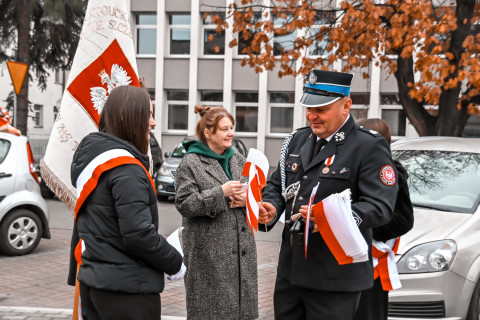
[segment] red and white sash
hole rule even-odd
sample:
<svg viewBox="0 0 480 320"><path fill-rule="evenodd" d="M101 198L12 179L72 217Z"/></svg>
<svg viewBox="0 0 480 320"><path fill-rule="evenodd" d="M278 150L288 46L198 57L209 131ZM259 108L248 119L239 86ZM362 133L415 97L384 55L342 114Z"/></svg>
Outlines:
<svg viewBox="0 0 480 320"><path fill-rule="evenodd" d="M374 279L380 278L383 290L386 291L394 290L402 287L399 277L396 264L395 255L398 249L400 241L400 237L395 239L391 239L386 242L384 242L373 240L372 243L372 257L374 269Z"/></svg>
<svg viewBox="0 0 480 320"><path fill-rule="evenodd" d="M113 168L126 164L136 164L141 166L145 171L155 191L155 185L148 171L139 160L138 160L130 153L123 149L113 149L102 153L93 159L83 170L78 177L76 182L77 190L77 200L74 213L75 221L77 220L77 216L80 209L85 201L95 188L101 175L105 172ZM73 314L73 319L83 319L83 317L79 292L79 284L77 279L75 289L74 307ZM75 258L77 262L77 273L82 262L81 257L86 248L84 243L80 237L80 239L74 251Z"/></svg>

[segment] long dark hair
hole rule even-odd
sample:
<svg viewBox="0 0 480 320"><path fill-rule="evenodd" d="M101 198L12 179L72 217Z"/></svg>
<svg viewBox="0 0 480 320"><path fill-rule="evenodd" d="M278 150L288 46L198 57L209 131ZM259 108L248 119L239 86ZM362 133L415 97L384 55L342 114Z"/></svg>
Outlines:
<svg viewBox="0 0 480 320"><path fill-rule="evenodd" d="M195 113L199 113L201 117L197 124L196 129L196 133L197 137L201 140L206 143L206 138L204 132L206 128L213 131L212 132L214 135L217 131L219 122L225 117L229 118L234 126L235 122L233 117L227 110L222 107L218 106L210 106L196 105L195 108Z"/></svg>
<svg viewBox="0 0 480 320"><path fill-rule="evenodd" d="M148 139L147 134L149 130L150 106L150 98L148 93L144 90L140 88L132 86L120 86L112 90L105 103L99 122L99 131L107 133L131 143L143 154L147 154L148 150Z"/></svg>
<svg viewBox="0 0 480 320"><path fill-rule="evenodd" d="M357 122L358 125L370 129L374 130L381 134L387 141L390 145L391 141L391 135L390 128L387 122L382 119L376 118L370 118L368 119L364 119Z"/></svg>

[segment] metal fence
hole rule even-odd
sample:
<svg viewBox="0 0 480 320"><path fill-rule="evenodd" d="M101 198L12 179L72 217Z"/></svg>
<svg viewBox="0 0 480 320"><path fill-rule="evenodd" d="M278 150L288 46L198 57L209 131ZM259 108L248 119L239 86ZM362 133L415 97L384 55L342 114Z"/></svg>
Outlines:
<svg viewBox="0 0 480 320"><path fill-rule="evenodd" d="M44 157L47 146L51 131L51 129L37 128L32 128L28 130L28 137L32 150L34 158L36 163L39 163L42 158Z"/></svg>

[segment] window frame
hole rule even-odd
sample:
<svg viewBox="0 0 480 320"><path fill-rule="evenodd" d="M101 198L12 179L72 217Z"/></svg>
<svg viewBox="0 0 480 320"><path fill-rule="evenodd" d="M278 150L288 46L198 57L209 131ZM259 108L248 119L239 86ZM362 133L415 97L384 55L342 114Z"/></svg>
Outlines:
<svg viewBox="0 0 480 320"><path fill-rule="evenodd" d="M292 94L295 96L295 92L293 91L284 92L274 91L269 91L268 94L268 99L269 101L268 106L267 133L268 137L285 137L289 134L295 129L294 127L293 116L292 119L292 129L288 132L273 132L271 131L272 125L271 127L272 115L272 109L273 107L278 108L291 108L294 113L295 109L295 98L293 102L271 102L271 94L274 93L285 93Z"/></svg>
<svg viewBox="0 0 480 320"><path fill-rule="evenodd" d="M163 121L165 130L166 133L173 134L186 134L188 131L188 109L189 103L188 99L189 89L165 89L165 109L166 107L165 113L166 115ZM178 105L187 106L187 108L186 129L170 129L169 126L169 112L170 114L169 106L171 105L173 106ZM168 92L170 91L184 91L186 92L187 100L168 100Z"/></svg>
<svg viewBox="0 0 480 320"><path fill-rule="evenodd" d="M191 22L191 14L183 13L169 12L167 15L168 22L167 31L167 48L166 57L179 58L190 58L191 54L190 49L192 39L191 36L191 29L192 31ZM172 54L171 51L171 31L176 29L185 30L189 29L188 30L190 34L189 41L189 53L187 54L180 54L176 53ZM189 16L190 18L190 23L189 25L181 24L170 24L170 17L172 16Z"/></svg>
<svg viewBox="0 0 480 320"><path fill-rule="evenodd" d="M259 91L248 91L238 90L240 91L235 91L233 92L234 96L233 109L233 115L236 122L235 129L235 135L241 137L257 137L258 135L258 116L259 104L258 100L255 102L241 102L237 101L237 93L254 93L258 95L259 95ZM256 119L257 125L257 130L254 132L242 131L238 131L237 128L238 119L237 114L237 107L255 107L257 111L257 115Z"/></svg>
<svg viewBox="0 0 480 320"><path fill-rule="evenodd" d="M205 53L205 31L215 31L217 27L217 25L212 23L206 25L206 20L204 17L205 12L201 12L201 38L200 43L201 41L199 56L200 58L215 59L224 59L225 55L225 51L227 47L226 40L226 30L222 31L224 39L223 44L223 53L213 54L209 54ZM225 19L225 12L210 11L208 15L216 15L223 16L223 19ZM215 36L219 35L215 32ZM206 41L209 42L211 41Z"/></svg>
<svg viewBox="0 0 480 320"><path fill-rule="evenodd" d="M43 128L44 126L44 106L40 104L34 104L33 108L34 112L33 123L34 121L34 128Z"/></svg>
<svg viewBox="0 0 480 320"><path fill-rule="evenodd" d="M135 13L135 54L137 58L149 58L156 57L157 33L157 24L153 25L154 24L138 24L137 21L138 17L143 15L143 16L147 15L148 16L155 16L156 21L159 17L156 13L142 12L137 12L139 13ZM139 53L139 31L143 29L143 30L147 29L151 30L154 29L155 31L155 53Z"/></svg>

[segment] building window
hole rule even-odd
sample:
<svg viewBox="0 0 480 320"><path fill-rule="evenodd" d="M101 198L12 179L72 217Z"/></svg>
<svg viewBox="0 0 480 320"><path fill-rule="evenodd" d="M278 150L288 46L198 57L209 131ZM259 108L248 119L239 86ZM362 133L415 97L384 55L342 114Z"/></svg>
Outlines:
<svg viewBox="0 0 480 320"><path fill-rule="evenodd" d="M235 92L235 110L236 132L257 132L258 106L258 92Z"/></svg>
<svg viewBox="0 0 480 320"><path fill-rule="evenodd" d="M390 127L392 137L393 136L405 136L406 132L406 115L403 109L382 109L381 114L382 119L386 121Z"/></svg>
<svg viewBox="0 0 480 320"><path fill-rule="evenodd" d="M287 31L287 34L283 35L274 35L274 55L280 55L289 51L293 49L294 43L297 36L297 30L292 31ZM279 17L274 15L273 17L274 29L285 29L284 24L292 21L291 15L287 15L287 17Z"/></svg>
<svg viewBox="0 0 480 320"><path fill-rule="evenodd" d="M251 26L247 26L247 31L245 32L242 31L238 33L238 44L237 55L247 55L251 53L256 54L260 54L260 46L253 48L248 48L251 44L252 41L259 29L255 29L253 25ZM253 23L262 19L261 12L255 12L249 23Z"/></svg>
<svg viewBox="0 0 480 320"><path fill-rule="evenodd" d="M37 127L43 127L43 105L34 104L34 126Z"/></svg>
<svg viewBox="0 0 480 320"><path fill-rule="evenodd" d="M308 31L307 37L311 37L313 41L309 48L309 55L314 56L329 55L334 50L327 51L327 47L329 43L328 35L326 35L321 39L316 39L316 36L322 32L322 27L326 28L330 25L335 22L336 16L335 10L328 12L317 12L317 13L314 19L314 24Z"/></svg>
<svg viewBox="0 0 480 320"><path fill-rule="evenodd" d="M55 83L58 84L63 84L63 71L61 70L55 70Z"/></svg>
<svg viewBox="0 0 480 320"><path fill-rule="evenodd" d="M216 18L220 18L225 19L225 14L218 12L212 12L203 16L203 55L223 55L225 50L225 30L217 33L217 26L214 22Z"/></svg>
<svg viewBox="0 0 480 320"><path fill-rule="evenodd" d="M406 114L401 105L398 93L380 93L381 118L387 122L390 127L392 137L393 136L405 136L406 132Z"/></svg>
<svg viewBox="0 0 480 320"><path fill-rule="evenodd" d="M188 126L188 90L167 90L167 126L168 130L187 130Z"/></svg>
<svg viewBox="0 0 480 320"><path fill-rule="evenodd" d="M157 16L154 14L138 14L136 17L136 27L137 35L136 39L137 43L137 54L142 55L156 55L156 38Z"/></svg>
<svg viewBox="0 0 480 320"><path fill-rule="evenodd" d="M169 17L169 25L170 47L169 52L173 55L190 55L190 40L191 16L183 14L170 14Z"/></svg>
<svg viewBox="0 0 480 320"><path fill-rule="evenodd" d="M200 91L200 104L205 105L220 105L220 107L223 103L223 92L221 91L215 91L203 90L205 91Z"/></svg>
<svg viewBox="0 0 480 320"><path fill-rule="evenodd" d="M53 108L53 112L54 122L56 121L58 115L59 109L58 107L54 106Z"/></svg>
<svg viewBox="0 0 480 320"><path fill-rule="evenodd" d="M270 100L270 133L289 133L293 131L294 102L295 96L295 92L271 92L269 96Z"/></svg>

